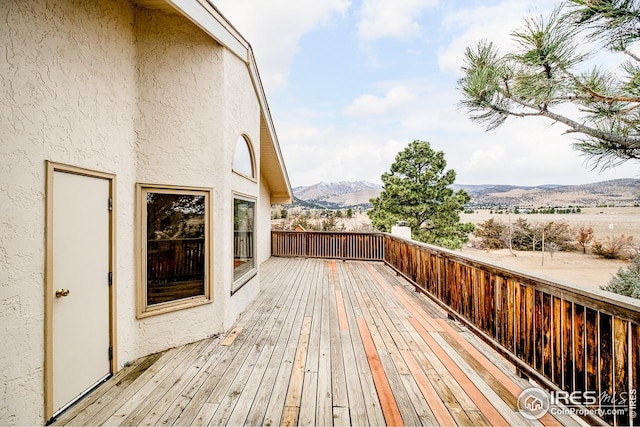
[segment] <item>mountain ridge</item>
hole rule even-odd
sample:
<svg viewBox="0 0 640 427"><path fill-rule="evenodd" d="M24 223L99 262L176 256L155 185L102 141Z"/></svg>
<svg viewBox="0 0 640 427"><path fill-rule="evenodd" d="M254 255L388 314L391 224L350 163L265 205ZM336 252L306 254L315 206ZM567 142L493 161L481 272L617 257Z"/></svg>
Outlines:
<svg viewBox="0 0 640 427"><path fill-rule="evenodd" d="M640 179L622 178L585 184L569 185L563 185L553 184L534 186L489 185L472 188L462 186L472 197L471 205L480 207L501 205L506 206L536 207L547 206L593 206L614 204L619 205L632 205L640 202Z"/></svg>
<svg viewBox="0 0 640 427"><path fill-rule="evenodd" d="M293 188L294 198L305 203L298 203L309 208L324 209L361 208L365 209L371 207L369 200L378 196L382 190L382 186L366 181L341 181L330 183L322 182L309 186L301 186Z"/></svg>
<svg viewBox="0 0 640 427"><path fill-rule="evenodd" d="M506 206L536 207L545 206L596 206L606 204L631 205L640 203L640 179L630 178L617 179L584 184L567 185L559 184L547 184L535 186L500 184L453 184L451 189L467 191L472 199L470 205L476 207L501 205ZM366 181L354 181L322 182L309 186L293 187L295 205L313 209L333 209L356 208L366 209L371 207L370 199L379 196L383 186Z"/></svg>

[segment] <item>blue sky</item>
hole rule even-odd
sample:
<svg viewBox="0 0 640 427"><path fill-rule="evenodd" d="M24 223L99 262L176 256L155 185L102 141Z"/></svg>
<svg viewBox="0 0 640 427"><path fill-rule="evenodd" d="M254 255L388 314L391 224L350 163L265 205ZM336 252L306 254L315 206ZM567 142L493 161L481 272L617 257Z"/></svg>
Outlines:
<svg viewBox="0 0 640 427"><path fill-rule="evenodd" d="M632 162L608 171L593 170L571 146L576 137L563 135L563 126L540 119L510 120L499 129L489 132L467 118L465 111L459 108L460 95L456 89L465 48L486 37L506 50L510 45L509 33L522 24L523 17L529 13L546 15L554 6L556 1L482 0L213 0L215 4L252 45L288 171L293 186L309 185L319 182L366 180L380 184L380 175L388 170L396 154L415 139L430 141L433 148L444 151L448 166L457 172L457 184L578 184L618 178L640 177L640 165Z"/></svg>

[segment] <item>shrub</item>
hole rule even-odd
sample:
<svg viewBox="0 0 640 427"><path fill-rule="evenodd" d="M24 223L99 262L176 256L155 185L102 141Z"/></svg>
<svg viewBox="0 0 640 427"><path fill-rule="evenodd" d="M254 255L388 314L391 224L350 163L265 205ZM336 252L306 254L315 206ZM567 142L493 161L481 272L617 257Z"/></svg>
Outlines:
<svg viewBox="0 0 640 427"><path fill-rule="evenodd" d="M554 251L559 251L571 249L574 245L574 233L567 221L562 220L554 221L550 221L545 223L535 222L530 225L526 219L519 218L514 224L513 241L514 248L520 250L540 250L542 245L542 236L544 231L545 237L545 242L548 249L553 248Z"/></svg>
<svg viewBox="0 0 640 427"><path fill-rule="evenodd" d="M552 244L556 245L556 250L567 250L574 247L574 233L567 221L560 220L558 221L551 221L544 224L545 236L545 240L548 244Z"/></svg>
<svg viewBox="0 0 640 427"><path fill-rule="evenodd" d="M610 281L607 285L601 287L601 289L623 295L635 298L640 298L640 256L636 256L631 262L627 269L620 268L615 276Z"/></svg>
<svg viewBox="0 0 640 427"><path fill-rule="evenodd" d="M327 218L328 219L322 221L321 228L322 231L336 231L338 227L337 228L337 223L336 219L332 214L331 216Z"/></svg>
<svg viewBox="0 0 640 427"><path fill-rule="evenodd" d="M537 242L539 242L541 235L541 228L537 224L531 225L529 223L525 218L518 218L513 225L512 242L513 248L518 250L529 251L535 250Z"/></svg>
<svg viewBox="0 0 640 427"><path fill-rule="evenodd" d="M592 246L593 253L596 255L606 259L619 259L624 260L630 258L630 252L633 246L633 236L626 237L623 235L613 237L606 237L604 241L595 240Z"/></svg>

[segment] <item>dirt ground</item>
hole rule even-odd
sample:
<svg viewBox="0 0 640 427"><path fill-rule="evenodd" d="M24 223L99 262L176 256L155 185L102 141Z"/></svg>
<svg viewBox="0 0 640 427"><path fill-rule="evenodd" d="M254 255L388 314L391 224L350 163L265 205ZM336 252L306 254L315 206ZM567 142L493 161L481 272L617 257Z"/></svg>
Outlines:
<svg viewBox="0 0 640 427"><path fill-rule="evenodd" d="M533 275L569 283L586 288L597 289L602 285L606 285L619 268L627 266L627 262L601 259L592 255L575 252L555 252L552 258L549 252L545 253L543 266L542 256L541 252L519 251L513 251L518 256L514 257L507 249L489 251L465 247L461 254L467 254L488 262Z"/></svg>
<svg viewBox="0 0 640 427"><path fill-rule="evenodd" d="M569 282L579 286L597 288L608 283L612 275L616 274L618 269L626 266L627 262L612 260L607 260L579 252L555 252L552 259L549 253L545 253L544 264L542 266L542 256L540 252L515 251L518 257L513 257L507 249L488 251L465 247L463 251L485 260L512 268L551 278ZM622 233L626 236L633 236L636 243L640 240L640 207L614 207L612 208L583 208L581 213L573 214L555 214L511 215L512 223L519 217L525 218L531 223L564 220L572 227L584 225L594 227L594 238L601 240L611 235L618 236ZM477 224L483 222L492 217L508 222L508 214L493 214L488 210L480 210L473 214L461 214L461 221Z"/></svg>

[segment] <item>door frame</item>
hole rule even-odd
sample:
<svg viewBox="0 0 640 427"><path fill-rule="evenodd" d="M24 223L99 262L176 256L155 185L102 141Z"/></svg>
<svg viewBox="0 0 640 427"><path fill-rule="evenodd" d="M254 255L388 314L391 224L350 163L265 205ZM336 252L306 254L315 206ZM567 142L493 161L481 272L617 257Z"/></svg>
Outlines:
<svg viewBox="0 0 640 427"><path fill-rule="evenodd" d="M110 200L109 223L109 270L112 275L111 287L109 285L109 337L112 354L110 362L110 373L114 375L117 371L116 326L116 271L115 266L116 244L116 226L115 222L116 214L115 191L116 178L115 174L97 171L50 161L46 161L46 179L45 266L44 313L45 314L44 335L44 391L45 421L49 420L54 416L53 399L54 386L53 381L53 298L55 294L53 279L53 233L54 221L53 214L54 192L54 176L56 172L69 173L99 179L109 180L109 196Z"/></svg>

